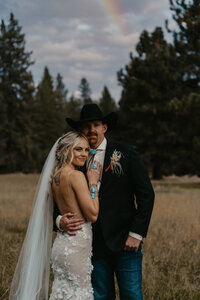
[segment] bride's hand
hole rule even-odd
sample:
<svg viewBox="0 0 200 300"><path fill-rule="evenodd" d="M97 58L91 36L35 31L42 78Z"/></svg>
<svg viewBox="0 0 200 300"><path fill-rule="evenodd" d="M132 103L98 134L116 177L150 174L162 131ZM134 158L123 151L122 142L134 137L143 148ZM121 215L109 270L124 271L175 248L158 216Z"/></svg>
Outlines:
<svg viewBox="0 0 200 300"><path fill-rule="evenodd" d="M95 161L94 161L91 166L87 171L87 177L90 184L96 183L94 184L98 183L99 180L101 175L101 170L102 168L100 163ZM96 167L94 170L94 166L96 165Z"/></svg>

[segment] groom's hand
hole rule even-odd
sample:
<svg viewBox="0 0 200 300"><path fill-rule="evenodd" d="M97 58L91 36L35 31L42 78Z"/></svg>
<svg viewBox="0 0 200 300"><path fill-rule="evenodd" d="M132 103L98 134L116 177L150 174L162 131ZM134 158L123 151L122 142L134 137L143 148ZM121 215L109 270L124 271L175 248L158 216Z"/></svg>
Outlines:
<svg viewBox="0 0 200 300"><path fill-rule="evenodd" d="M65 232L72 236L74 236L76 235L76 231L82 229L81 225L85 222L84 219L80 218L74 218L74 214L72 213L67 213L63 215L60 221L60 228Z"/></svg>
<svg viewBox="0 0 200 300"><path fill-rule="evenodd" d="M127 251L137 252L140 244L141 242L141 241L133 237L129 236L128 235L127 241L126 239L124 250Z"/></svg>

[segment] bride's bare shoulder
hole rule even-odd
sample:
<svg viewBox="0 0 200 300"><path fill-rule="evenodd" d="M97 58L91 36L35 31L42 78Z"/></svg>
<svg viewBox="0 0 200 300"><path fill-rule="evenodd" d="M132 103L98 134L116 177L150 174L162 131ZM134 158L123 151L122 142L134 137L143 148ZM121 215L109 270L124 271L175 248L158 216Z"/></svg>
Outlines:
<svg viewBox="0 0 200 300"><path fill-rule="evenodd" d="M67 180L68 181L73 185L75 183L85 180L85 176L84 176L83 172L82 172L78 170L72 170L67 168L63 168L62 172L60 174L60 179L61 183L65 184Z"/></svg>
<svg viewBox="0 0 200 300"><path fill-rule="evenodd" d="M85 180L85 175L83 174L84 173L78 170L75 170L71 172L70 177L70 181L72 184L76 184L82 182L84 180L85 182L86 178Z"/></svg>

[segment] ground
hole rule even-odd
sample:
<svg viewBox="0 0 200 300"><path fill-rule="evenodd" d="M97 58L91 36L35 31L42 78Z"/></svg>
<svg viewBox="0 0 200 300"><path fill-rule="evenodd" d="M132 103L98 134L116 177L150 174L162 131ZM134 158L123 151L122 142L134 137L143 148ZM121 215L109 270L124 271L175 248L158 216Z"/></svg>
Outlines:
<svg viewBox="0 0 200 300"><path fill-rule="evenodd" d="M199 253L200 245L200 178L186 176L182 177L170 176L158 181L153 181L156 196L154 209L147 238L144 240L143 251L144 256L143 261L143 286L144 300L200 300L200 257ZM9 174L7 175L0 175L0 265L0 300L7 300L10 286L13 274L26 229L33 202L35 189L40 175Z"/></svg>

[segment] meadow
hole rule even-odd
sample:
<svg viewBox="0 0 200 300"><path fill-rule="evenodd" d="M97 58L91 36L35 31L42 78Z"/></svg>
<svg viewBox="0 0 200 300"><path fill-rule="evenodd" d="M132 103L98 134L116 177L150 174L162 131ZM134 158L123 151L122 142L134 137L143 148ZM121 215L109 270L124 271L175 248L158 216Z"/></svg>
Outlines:
<svg viewBox="0 0 200 300"><path fill-rule="evenodd" d="M166 179L159 181L153 181L156 196L154 209L148 235L143 244L143 286L144 300L200 300L200 185L199 180L186 180ZM8 300L9 289L15 267L26 229L33 202L34 194L39 175L10 174L6 175L0 175L0 300Z"/></svg>

